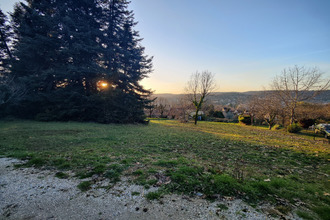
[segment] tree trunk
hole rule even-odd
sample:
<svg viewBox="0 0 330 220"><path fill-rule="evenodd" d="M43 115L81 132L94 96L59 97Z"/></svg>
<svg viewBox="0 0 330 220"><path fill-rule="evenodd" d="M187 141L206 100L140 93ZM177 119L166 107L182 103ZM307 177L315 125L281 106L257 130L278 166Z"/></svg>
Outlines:
<svg viewBox="0 0 330 220"><path fill-rule="evenodd" d="M198 115L199 109L197 108L195 115L195 125L197 125Z"/></svg>
<svg viewBox="0 0 330 220"><path fill-rule="evenodd" d="M291 111L290 120L290 124L293 124L294 122L294 108L292 108Z"/></svg>

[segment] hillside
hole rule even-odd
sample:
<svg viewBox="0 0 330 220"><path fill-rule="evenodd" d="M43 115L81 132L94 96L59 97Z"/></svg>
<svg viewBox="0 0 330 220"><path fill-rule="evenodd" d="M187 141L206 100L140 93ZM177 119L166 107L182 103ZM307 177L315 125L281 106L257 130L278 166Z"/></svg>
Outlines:
<svg viewBox="0 0 330 220"><path fill-rule="evenodd" d="M244 104L253 96L262 96L267 92L265 91L249 91L247 92L217 92L212 94L209 98L209 99L213 104L220 105L224 105L235 106L239 104ZM330 103L330 90L327 90L314 98L308 102L319 103ZM167 99L168 102L173 103L177 102L180 98L184 96L184 94L176 94L165 93L161 94L155 94L152 96L156 97L160 97L166 99Z"/></svg>

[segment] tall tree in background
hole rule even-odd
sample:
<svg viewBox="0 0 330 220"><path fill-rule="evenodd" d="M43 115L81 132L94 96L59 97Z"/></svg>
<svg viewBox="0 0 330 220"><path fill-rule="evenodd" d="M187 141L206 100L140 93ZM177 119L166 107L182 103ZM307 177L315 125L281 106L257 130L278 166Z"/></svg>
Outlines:
<svg viewBox="0 0 330 220"><path fill-rule="evenodd" d="M197 123L198 117L198 113L201 109L203 104L208 96L214 91L215 87L214 75L210 72L206 71L204 71L201 73L197 72L191 75L191 77L187 84L186 90L186 94L188 99L194 105L196 109L195 114L195 126Z"/></svg>
<svg viewBox="0 0 330 220"><path fill-rule="evenodd" d="M271 84L272 90L274 90L279 99L283 102L288 110L290 118L290 124L294 123L295 119L295 115L298 102L305 101L309 100L319 94L323 91L327 90L330 86L330 79L323 79L323 74L317 67L309 68L294 66L294 67L283 70L282 74L276 77Z"/></svg>
<svg viewBox="0 0 330 220"><path fill-rule="evenodd" d="M29 0L27 4L17 5L12 17L15 24L16 41L14 53L16 58L11 71L17 75L17 80L23 82L28 85L29 93L22 105L35 106L30 108L30 115L48 114L54 120L95 120L95 118L102 122L120 122L121 118L127 122L141 121L144 115L143 110L151 91L146 90L138 83L152 71L152 59L144 55L144 49L140 44L138 32L134 31L135 24L132 12L127 9L129 1L123 0L87 0L77 1L73 0L43 1ZM107 87L100 87L100 85L107 85Z"/></svg>
<svg viewBox="0 0 330 220"><path fill-rule="evenodd" d="M259 99L259 104L257 108L257 114L259 114L268 125L269 130L276 124L276 120L279 115L280 115L281 111L281 109L283 109L282 103L278 96L276 96L276 93L271 92L266 95L266 96Z"/></svg>
<svg viewBox="0 0 330 220"><path fill-rule="evenodd" d="M12 34L11 29L7 16L3 13L1 9L0 10L0 66L0 71L8 71L8 68L9 62L13 57L12 58L12 53L10 49L11 38Z"/></svg>
<svg viewBox="0 0 330 220"><path fill-rule="evenodd" d="M29 0L28 5L22 4L15 9L14 16L18 24L16 30L18 38L15 49L15 54L18 58L13 67L13 71L20 77L25 77L29 82L36 81L33 90L46 91L50 91L64 86L77 88L88 93L95 90L96 84L92 86L90 80L97 73L101 71L96 60L99 50L99 46L96 40L96 36L101 34L97 23L94 16L96 6L94 1L37 1Z"/></svg>
<svg viewBox="0 0 330 220"><path fill-rule="evenodd" d="M13 35L12 29L10 25L9 21L6 15L0 10L0 113L6 105L17 101L25 94L25 90L20 83L15 82L15 76L11 73L10 69L13 59L12 51Z"/></svg>
<svg viewBox="0 0 330 220"><path fill-rule="evenodd" d="M140 115L144 112L139 110L144 108L150 100L147 97L152 93L148 90L146 90L138 83L152 71L152 57L150 58L144 54L144 47L140 46L141 39L138 32L134 30L134 26L138 23L134 22L133 12L128 10L128 1L124 0L111 0L102 5L105 16L103 22L104 36L102 45L106 48L104 54L106 70L105 79L110 81L112 87L116 88L114 92L119 94L124 97L119 101L116 104L121 111L126 111L127 106L130 105L136 106L135 110L140 111L133 114Z"/></svg>
<svg viewBox="0 0 330 220"><path fill-rule="evenodd" d="M55 33L55 27L57 27L57 23L53 17L55 13L50 8L54 6L49 1L47 7L48 10L45 9L45 5L40 2L36 3L30 0L28 5L22 4L16 5L15 10L12 16L15 23L14 30L16 34L16 38L14 50L14 54L17 59L13 63L12 71L18 79L28 84L30 92L37 91L48 91L55 87L55 78L54 78L57 59L57 53L60 46L59 41ZM46 3L46 0L41 2Z"/></svg>

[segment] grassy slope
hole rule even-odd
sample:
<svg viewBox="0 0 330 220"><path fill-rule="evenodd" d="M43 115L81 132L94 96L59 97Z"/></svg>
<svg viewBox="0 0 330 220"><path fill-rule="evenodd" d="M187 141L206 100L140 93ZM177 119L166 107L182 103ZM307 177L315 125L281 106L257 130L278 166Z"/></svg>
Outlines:
<svg viewBox="0 0 330 220"><path fill-rule="evenodd" d="M65 170L73 170L81 177L87 177L96 174L104 175L116 182L122 173L129 175L137 182L146 186L155 183L154 173L161 170L167 176L171 177L172 183L163 187L165 191L175 191L187 193L201 192L210 198L219 194L223 196L235 196L252 202L267 200L275 203L280 211L285 212L289 204L294 205L304 206L312 210L324 219L328 219L330 211L330 201L329 197L330 189L328 177L330 173L329 158L329 144L318 138L315 142L309 133L293 135L280 131L269 131L265 128L243 126L236 124L202 122L195 126L191 123L183 124L176 121L164 120L152 120L149 126L139 125L106 125L90 123L48 123L24 121L0 122L0 155L29 159L28 165L54 167ZM301 216L308 218L308 213L300 212Z"/></svg>

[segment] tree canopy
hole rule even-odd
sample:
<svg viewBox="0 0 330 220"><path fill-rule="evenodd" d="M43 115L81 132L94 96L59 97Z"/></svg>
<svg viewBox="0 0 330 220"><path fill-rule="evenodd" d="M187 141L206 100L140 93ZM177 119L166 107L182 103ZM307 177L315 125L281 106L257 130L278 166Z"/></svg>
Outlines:
<svg viewBox="0 0 330 220"><path fill-rule="evenodd" d="M36 118L42 120L72 120L107 122L142 122L144 116L143 109L148 101L147 97L152 93L140 86L140 81L152 71L152 58L144 54L144 48L141 44L141 39L138 32L134 29L136 24L132 11L128 10L129 0L83 0L79 1L71 0L46 0L42 1L32 0L27 0L27 3L17 4L12 15L12 26L15 34L12 54L14 58L10 70L7 74L13 76L16 83L21 83L27 90L26 95L20 101L6 105L6 109L16 116L27 118Z"/></svg>

